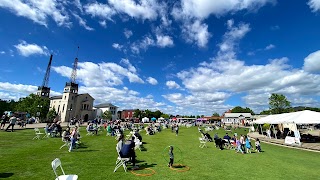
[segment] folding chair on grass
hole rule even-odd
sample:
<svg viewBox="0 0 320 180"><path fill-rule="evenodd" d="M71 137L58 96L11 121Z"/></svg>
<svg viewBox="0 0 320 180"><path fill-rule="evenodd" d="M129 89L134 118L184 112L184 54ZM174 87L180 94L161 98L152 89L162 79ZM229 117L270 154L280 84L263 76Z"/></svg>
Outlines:
<svg viewBox="0 0 320 180"><path fill-rule="evenodd" d="M199 138L200 143L199 147L202 148L206 147L207 148L206 142L207 144L207 142L204 138L200 137Z"/></svg>
<svg viewBox="0 0 320 180"><path fill-rule="evenodd" d="M119 167L120 168L122 165L123 167L125 172L127 172L127 168L126 163L131 159L127 158L122 158L120 155L120 151L119 153L117 149L118 156L116 162L116 166L114 170L115 173Z"/></svg>
<svg viewBox="0 0 320 180"><path fill-rule="evenodd" d="M40 139L41 137L39 136L41 136L45 133L41 133L39 129L38 128L34 128L35 134L36 136L32 139Z"/></svg>
<svg viewBox="0 0 320 180"><path fill-rule="evenodd" d="M59 158L55 158L57 159L53 160L51 164L56 177L56 180L77 180L78 178L78 176L76 175L65 175L65 173L62 167L61 162ZM57 171L56 173L56 169L60 166L61 170L63 174L63 175L58 176Z"/></svg>

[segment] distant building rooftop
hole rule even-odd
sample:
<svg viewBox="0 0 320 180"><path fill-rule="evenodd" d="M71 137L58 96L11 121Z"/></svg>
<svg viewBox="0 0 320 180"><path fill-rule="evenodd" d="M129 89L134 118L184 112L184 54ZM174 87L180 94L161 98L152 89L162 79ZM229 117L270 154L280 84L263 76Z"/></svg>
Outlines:
<svg viewBox="0 0 320 180"><path fill-rule="evenodd" d="M96 105L93 107L97 108L101 108L114 107L118 107L110 103L103 103L101 104Z"/></svg>

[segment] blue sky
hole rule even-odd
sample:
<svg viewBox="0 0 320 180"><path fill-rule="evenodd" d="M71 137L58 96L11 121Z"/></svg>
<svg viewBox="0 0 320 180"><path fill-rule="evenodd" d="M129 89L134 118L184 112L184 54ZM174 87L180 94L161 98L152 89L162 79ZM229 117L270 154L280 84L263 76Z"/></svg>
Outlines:
<svg viewBox="0 0 320 180"><path fill-rule="evenodd" d="M41 85L50 54L54 54L49 84L51 88L51 95L60 95L66 82L69 81L74 59L79 45L79 59L77 81L80 85L79 92L89 93L96 99L95 104L110 102L124 109L134 108L158 110L171 114L199 114L210 115L214 112L221 113L235 106L250 107L257 113L268 108L268 98L272 92L286 95L293 106L308 106L319 107L320 77L320 0L296 1L274 0L185 0L175 1L143 0L32 0L1 0L0 5L0 57L1 61L0 80L0 99L18 99L36 91L37 86Z"/></svg>

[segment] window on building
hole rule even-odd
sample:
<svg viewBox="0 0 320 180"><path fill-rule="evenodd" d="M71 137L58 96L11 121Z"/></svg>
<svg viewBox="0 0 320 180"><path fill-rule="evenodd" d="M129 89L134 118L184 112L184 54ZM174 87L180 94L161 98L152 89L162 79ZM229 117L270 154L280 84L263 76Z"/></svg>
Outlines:
<svg viewBox="0 0 320 180"><path fill-rule="evenodd" d="M58 111L59 113L60 107L60 105L58 105L57 113Z"/></svg>
<svg viewBox="0 0 320 180"><path fill-rule="evenodd" d="M66 100L66 96L64 96L65 101Z"/></svg>
<svg viewBox="0 0 320 180"><path fill-rule="evenodd" d="M62 112L64 112L65 104L63 104Z"/></svg>

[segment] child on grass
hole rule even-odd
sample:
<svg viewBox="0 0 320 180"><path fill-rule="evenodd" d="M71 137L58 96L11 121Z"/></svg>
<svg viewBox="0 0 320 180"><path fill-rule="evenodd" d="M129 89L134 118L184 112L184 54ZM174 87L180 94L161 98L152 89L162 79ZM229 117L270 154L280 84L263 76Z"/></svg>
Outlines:
<svg viewBox="0 0 320 180"><path fill-rule="evenodd" d="M173 166L174 158L173 150L173 146L169 146L169 155L170 159L169 162L168 167L172 167Z"/></svg>
<svg viewBox="0 0 320 180"><path fill-rule="evenodd" d="M261 152L260 141L257 137L255 144L256 148L256 150L259 154Z"/></svg>
<svg viewBox="0 0 320 180"><path fill-rule="evenodd" d="M236 153L241 152L243 154L244 154L243 150L242 150L240 141L237 137L236 140L236 147L237 145Z"/></svg>

